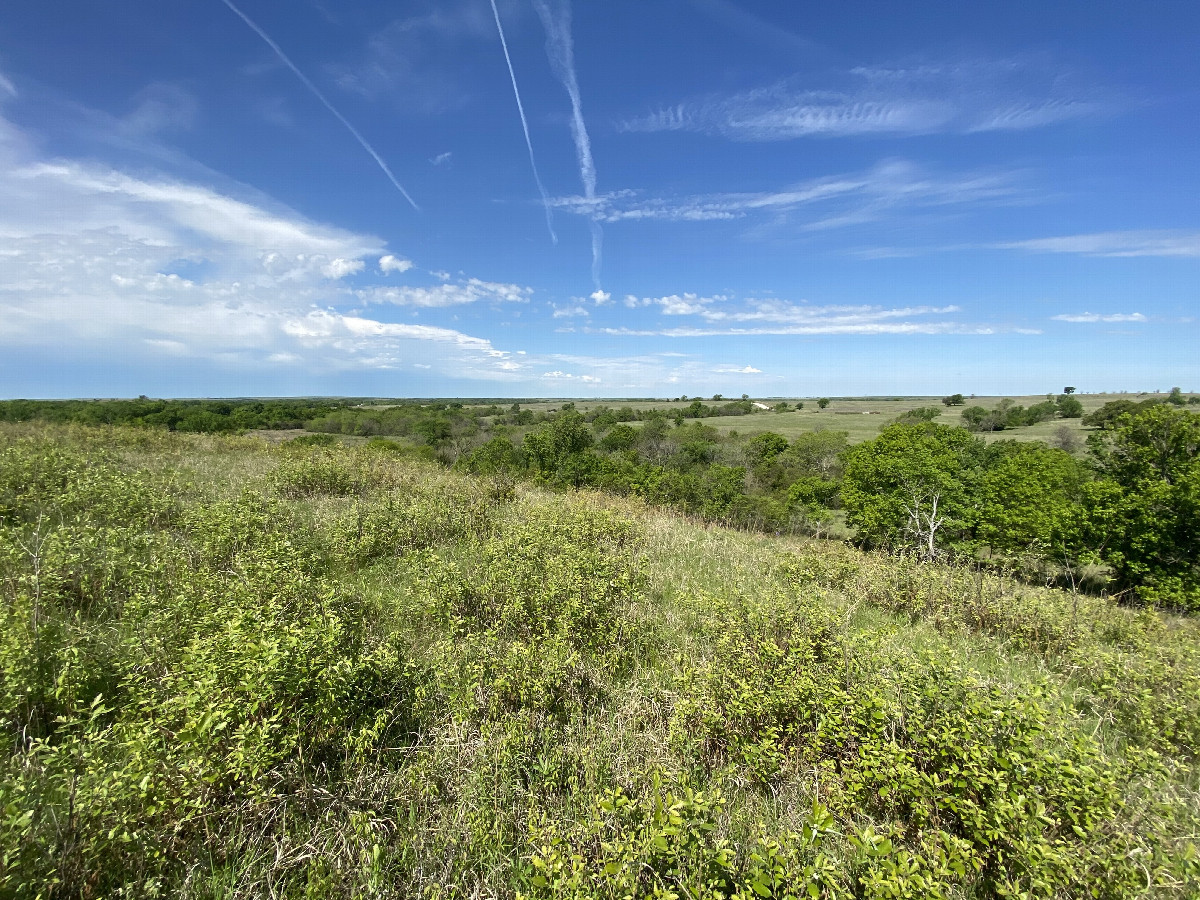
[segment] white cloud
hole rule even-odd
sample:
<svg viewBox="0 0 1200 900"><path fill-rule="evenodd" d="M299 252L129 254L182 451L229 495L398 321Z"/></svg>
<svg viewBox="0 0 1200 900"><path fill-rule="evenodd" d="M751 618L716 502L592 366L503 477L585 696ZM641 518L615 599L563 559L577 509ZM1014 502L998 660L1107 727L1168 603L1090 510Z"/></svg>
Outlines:
<svg viewBox="0 0 1200 900"><path fill-rule="evenodd" d="M769 141L811 137L932 134L1027 129L1102 113L1111 102L1101 99L1098 91L1082 79L1042 59L1026 57L1000 60L977 60L885 67L860 67L836 74L827 86L815 90L810 81L791 80L731 95L714 95L667 107L620 124L627 131L688 131L720 135L736 140Z"/></svg>
<svg viewBox="0 0 1200 900"><path fill-rule="evenodd" d="M149 85L138 92L134 109L119 120L119 128L129 136L151 136L167 131L191 129L199 115L199 106L193 95L178 85L157 82Z"/></svg>
<svg viewBox="0 0 1200 900"><path fill-rule="evenodd" d="M989 326L978 326L947 322L920 323L916 322L891 323L876 322L851 324L819 323L808 325L780 325L749 328L745 327L682 327L658 329L605 328L599 329L589 329L589 333L598 333L615 336L668 337L700 337L778 335L879 335L994 334L998 330Z"/></svg>
<svg viewBox="0 0 1200 900"><path fill-rule="evenodd" d="M1025 240L991 245L996 249L1008 249L1040 252L1077 254L1104 257L1200 257L1200 232L1190 231L1149 230L1145 231L1115 231Z"/></svg>
<svg viewBox="0 0 1200 900"><path fill-rule="evenodd" d="M18 96L17 90L11 80L6 77L3 73L0 73L0 90L14 98Z"/></svg>
<svg viewBox="0 0 1200 900"><path fill-rule="evenodd" d="M802 223L807 228L830 228L873 221L900 210L987 204L1031 203L1035 196L1018 185L1016 172L972 172L950 175L933 172L906 160L884 160L865 171L802 181L776 190L756 192L730 192L672 198L647 198L629 189L589 198L574 195L551 199L552 206L571 213L605 222L638 221L702 222L707 221L731 221L756 216L797 216L811 209Z"/></svg>
<svg viewBox="0 0 1200 900"><path fill-rule="evenodd" d="M1147 321L1147 317L1140 313L1120 314L1101 314L1086 312L1081 314L1062 314L1051 317L1053 320L1071 323L1138 323Z"/></svg>
<svg viewBox="0 0 1200 900"><path fill-rule="evenodd" d="M19 132L0 117L0 134L14 134L18 140L0 142L0 333L0 348L37 353L40 347L81 358L102 355L132 368L157 366L165 355L242 368L300 366L308 373L427 365L449 377L511 380L510 354L483 338L450 328L390 321L344 310L363 299L339 280L366 269L366 260L387 257L381 240L308 221L291 210L171 178L130 174L98 164L36 159ZM415 304L527 299L528 288L471 279L399 298Z"/></svg>
<svg viewBox="0 0 1200 900"><path fill-rule="evenodd" d="M749 365L743 367L729 366L718 366L713 371L719 374L762 374L762 370Z"/></svg>
<svg viewBox="0 0 1200 900"><path fill-rule="evenodd" d="M696 316L708 323L741 323L750 322L769 323L798 328L832 329L819 333L852 333L855 328L867 333L881 323L897 320L958 313L961 309L955 305L939 306L915 306L891 308L868 305L831 305L819 306L776 299L751 298L738 302L729 295L702 296L687 292L654 298L637 298L631 295L626 298L626 305L633 309L642 306L658 306L663 315L678 316ZM804 333L773 330L763 332L738 331L721 333Z"/></svg>
<svg viewBox="0 0 1200 900"><path fill-rule="evenodd" d="M456 306L484 301L516 303L527 302L534 291L530 288L512 284L489 282L474 278L463 281L421 287L417 286L374 286L358 290L355 295L367 303L372 303L429 308Z"/></svg>
<svg viewBox="0 0 1200 900"><path fill-rule="evenodd" d="M672 295L652 299L651 302L660 306L663 315L702 315L710 312L709 308L716 300L725 298L715 298L701 297L693 293L686 293L681 295Z"/></svg>
<svg viewBox="0 0 1200 900"><path fill-rule="evenodd" d="M590 384L598 384L602 381L599 377L588 375L577 375L557 370L543 373L541 377L544 379L555 380L577 380L583 383Z"/></svg>
<svg viewBox="0 0 1200 900"><path fill-rule="evenodd" d="M351 260L340 258L335 258L321 268L322 274L329 278L338 279L361 272L366 264L360 259Z"/></svg>
<svg viewBox="0 0 1200 900"><path fill-rule="evenodd" d="M555 307L551 317L555 318L586 317L590 315L589 311L579 303L572 306L560 307Z"/></svg>
<svg viewBox="0 0 1200 900"><path fill-rule="evenodd" d="M414 264L408 259L390 254L382 256L379 260L379 271L384 274L395 273L403 273L408 271L413 268Z"/></svg>
<svg viewBox="0 0 1200 900"><path fill-rule="evenodd" d="M600 289L596 289L593 293L589 295L589 299L595 302L598 306L603 305L611 301L612 296L610 292L606 292Z"/></svg>
<svg viewBox="0 0 1200 900"><path fill-rule="evenodd" d="M436 155L436 156L430 159L431 166L440 166L449 163L452 157L452 152L448 151Z"/></svg>

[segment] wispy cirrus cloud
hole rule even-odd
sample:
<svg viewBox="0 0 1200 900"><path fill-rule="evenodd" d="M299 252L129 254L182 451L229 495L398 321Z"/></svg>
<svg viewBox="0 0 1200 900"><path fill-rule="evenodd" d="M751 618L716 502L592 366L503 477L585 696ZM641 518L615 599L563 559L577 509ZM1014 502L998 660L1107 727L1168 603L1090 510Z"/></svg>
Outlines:
<svg viewBox="0 0 1200 900"><path fill-rule="evenodd" d="M1042 58L982 59L893 66L864 66L841 72L824 86L792 79L735 94L715 94L669 106L618 123L618 129L628 132L684 131L718 135L741 141L770 141L802 138L963 133L1028 129L1100 114L1115 105L1095 88Z"/></svg>
<svg viewBox="0 0 1200 900"><path fill-rule="evenodd" d="M533 292L531 288L509 283L488 282L477 278L469 278L456 282L445 282L428 286L373 286L356 290L354 295L367 304L388 304L398 306L429 308L456 306L481 302L523 303L528 301Z"/></svg>
<svg viewBox="0 0 1200 900"><path fill-rule="evenodd" d="M1073 323L1139 323L1148 321L1146 316L1137 312L1126 314L1122 313L1104 314L1087 312L1079 314L1063 314L1052 316L1052 320Z"/></svg>
<svg viewBox="0 0 1200 900"><path fill-rule="evenodd" d="M1136 230L1132 231L1114 231L1022 240L990 245L996 249L1024 250L1035 252L1076 254L1101 257L1200 257L1200 231L1160 230Z"/></svg>
<svg viewBox="0 0 1200 900"><path fill-rule="evenodd" d="M947 322L902 322L896 323L874 322L853 324L816 323L805 325L783 325L756 327L678 327L657 329L609 328L584 329L589 333L628 337L659 337L680 338L762 336L873 335L989 335L997 333L998 328ZM1035 330L1021 333L1040 333Z"/></svg>
<svg viewBox="0 0 1200 900"><path fill-rule="evenodd" d="M995 327L961 322L951 319L962 310L957 305L889 307L873 305L818 305L775 299L748 298L744 300L726 295L702 296L691 292L657 297L626 296L625 305L630 308L656 308L663 316L699 318L701 325L635 329L626 327L593 328L588 331L610 335L633 336L695 337L747 335L894 334L988 334L997 331Z"/></svg>
<svg viewBox="0 0 1200 900"><path fill-rule="evenodd" d="M405 10L370 35L361 49L349 59L326 67L328 74L341 90L374 101L386 101L407 110L428 114L438 114L466 105L474 94L467 74L481 63L477 45L494 38L495 28L488 5L468 0L440 0L436 3L423 4L424 10L409 12L414 4L407 4ZM498 0L501 12L515 7L511 0Z"/></svg>
<svg viewBox="0 0 1200 900"><path fill-rule="evenodd" d="M827 229L874 221L898 210L990 204L1016 204L1033 202L1034 194L1021 184L1021 172L982 172L946 174L930 170L906 160L891 159L882 162L864 171L806 180L771 191L714 193L668 198L645 197L641 192L626 189L591 198L576 195L554 198L551 203L562 210L606 222L639 221L695 222L736 220L757 216L779 216L809 211L803 224L810 229Z"/></svg>

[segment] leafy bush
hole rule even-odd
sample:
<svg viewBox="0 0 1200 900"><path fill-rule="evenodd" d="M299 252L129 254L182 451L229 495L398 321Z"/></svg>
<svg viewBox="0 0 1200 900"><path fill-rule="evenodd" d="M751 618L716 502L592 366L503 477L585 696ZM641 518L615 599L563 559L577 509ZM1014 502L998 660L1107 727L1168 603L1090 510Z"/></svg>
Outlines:
<svg viewBox="0 0 1200 900"><path fill-rule="evenodd" d="M291 499L309 498L322 496L343 497L362 493L367 487L367 483L361 472L354 469L341 458L330 453L314 453L310 455L286 458L272 474L271 481L276 490L281 496Z"/></svg>

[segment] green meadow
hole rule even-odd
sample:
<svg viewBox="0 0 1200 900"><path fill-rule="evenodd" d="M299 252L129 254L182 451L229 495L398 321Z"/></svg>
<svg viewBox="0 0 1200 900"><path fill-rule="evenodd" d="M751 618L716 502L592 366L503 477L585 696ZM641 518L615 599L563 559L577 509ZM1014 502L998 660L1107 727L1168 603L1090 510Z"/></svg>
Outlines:
<svg viewBox="0 0 1200 900"><path fill-rule="evenodd" d="M0 707L7 746L0 771L0 897L1000 898L1195 897L1199 880L1200 627L1195 618L1123 603L1103 592L1049 585L983 562L733 528L611 493L551 489L542 481L450 469L405 441L265 440L256 437L22 422L0 429ZM779 431L886 418L896 401L833 401L828 410L751 417Z"/></svg>

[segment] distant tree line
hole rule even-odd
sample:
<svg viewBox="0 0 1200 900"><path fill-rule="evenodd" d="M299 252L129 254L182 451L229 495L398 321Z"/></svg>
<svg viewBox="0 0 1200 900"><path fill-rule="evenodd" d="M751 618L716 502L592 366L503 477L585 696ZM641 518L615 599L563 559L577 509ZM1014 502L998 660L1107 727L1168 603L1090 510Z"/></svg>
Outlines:
<svg viewBox="0 0 1200 900"><path fill-rule="evenodd" d="M902 414L874 439L851 448L843 431L814 431L790 440L772 431L724 432L696 420L721 415L768 414L747 400L664 408L596 407L582 413L571 403L536 413L519 405L468 406L460 402L360 406L346 400L234 400L0 401L0 421L42 420L222 433L258 428L301 428L320 434L402 439L388 443L479 474L531 478L555 488L590 488L643 498L651 503L736 527L824 535L844 520L860 543L930 556L964 556L1033 574L1072 579L1099 566L1109 573L1109 585L1142 602L1200 611L1200 416L1185 409L1189 402L1178 390L1165 398L1110 402L1081 421L1094 429L1079 456L1038 442L1001 441L989 444L970 432L977 429L971 407L962 411L967 428L937 423L940 407L920 407ZM1066 393L1026 409L1007 402L983 413L997 418L993 430L1077 415L1075 398Z"/></svg>
<svg viewBox="0 0 1200 900"><path fill-rule="evenodd" d="M989 410L981 406L971 406L964 409L961 414L964 423L969 430L976 432L991 432L1033 425L1058 418L1075 420L1083 415L1083 404L1070 394L1064 393L1056 398L1048 394L1045 400L1027 408L1007 399L1001 401L995 409ZM953 398L943 400L947 405L959 405L958 403L946 403ZM962 395L955 395L960 401Z"/></svg>
<svg viewBox="0 0 1200 900"><path fill-rule="evenodd" d="M138 427L163 428L173 431L201 433L234 433L252 429L300 429L311 420L353 402L349 400L157 400L144 397L130 400L22 400L0 401L0 422L40 421L92 425L122 425Z"/></svg>

